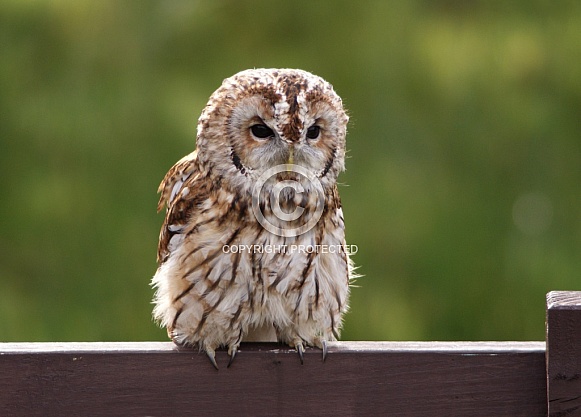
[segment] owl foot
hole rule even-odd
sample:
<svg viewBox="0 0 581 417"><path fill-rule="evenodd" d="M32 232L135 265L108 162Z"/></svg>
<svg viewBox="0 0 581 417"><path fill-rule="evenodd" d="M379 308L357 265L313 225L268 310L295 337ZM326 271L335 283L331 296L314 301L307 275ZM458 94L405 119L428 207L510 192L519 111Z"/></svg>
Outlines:
<svg viewBox="0 0 581 417"><path fill-rule="evenodd" d="M322 350L322 359L324 363L327 356L328 351L327 346L327 340L320 338L316 338L314 343L315 343L316 346Z"/></svg>
<svg viewBox="0 0 581 417"><path fill-rule="evenodd" d="M227 367L228 369L232 364L233 362L237 352L237 346L232 346L234 347L230 347L229 350L228 355L229 353L230 357Z"/></svg>
<svg viewBox="0 0 581 417"><path fill-rule="evenodd" d="M215 353L214 349L207 348L206 351L206 353L211 363L217 371L218 370L219 370L215 357Z"/></svg>
<svg viewBox="0 0 581 417"><path fill-rule="evenodd" d="M300 342L295 342L295 347L299 355L301 363L301 365L304 364L304 355L305 349L303 344L302 341L298 341Z"/></svg>

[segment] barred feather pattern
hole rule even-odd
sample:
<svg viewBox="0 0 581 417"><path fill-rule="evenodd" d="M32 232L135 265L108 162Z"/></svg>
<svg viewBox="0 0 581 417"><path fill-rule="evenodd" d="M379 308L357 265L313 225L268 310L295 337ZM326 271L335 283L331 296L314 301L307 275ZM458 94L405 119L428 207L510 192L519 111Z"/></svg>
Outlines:
<svg viewBox="0 0 581 417"><path fill-rule="evenodd" d="M348 308L349 282L353 275L353 267L345 248L344 220L337 185L337 177L344 168L346 126L348 119L341 102L330 84L306 71L281 69L246 70L226 80L211 97L198 122L197 149L176 163L165 176L158 190L161 194L157 210L167 207L165 220L160 233L158 251L159 266L152 283L156 289L153 315L176 344L199 347L210 355L220 346L227 347L231 355L244 340L280 341L298 349L299 344L323 347L324 342L336 340L339 336L343 316ZM285 214L301 208L304 216L320 211L320 218L312 227L298 234L273 233L257 220L256 209L260 210L265 220L281 230L300 226L304 218L284 219L274 209L277 203ZM271 167L284 166L286 170L270 175L256 195L256 184ZM269 136L255 135L255 125L266 126ZM300 175L291 170L292 165L305 170L312 176ZM300 188L283 188L279 185L291 181Z"/></svg>

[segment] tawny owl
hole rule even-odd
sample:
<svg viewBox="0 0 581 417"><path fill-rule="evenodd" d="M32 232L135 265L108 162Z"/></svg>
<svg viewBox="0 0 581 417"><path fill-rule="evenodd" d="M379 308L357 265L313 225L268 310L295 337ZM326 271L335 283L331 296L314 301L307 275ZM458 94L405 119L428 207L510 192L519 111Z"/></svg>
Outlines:
<svg viewBox="0 0 581 417"><path fill-rule="evenodd" d="M154 317L177 345L198 347L205 351L216 369L215 348L227 346L231 364L242 340L282 341L297 350L302 363L305 345L322 348L324 360L328 342L338 339L343 315L347 307L352 266L345 244L343 215L337 187L337 175L344 170L346 128L348 119L340 98L329 83L307 71L288 69L256 69L243 71L225 80L219 89L211 96L198 121L196 150L179 161L169 170L159 187L161 194L158 210L167 204L167 213L160 234L158 252L159 267L151 283L156 287Z"/></svg>

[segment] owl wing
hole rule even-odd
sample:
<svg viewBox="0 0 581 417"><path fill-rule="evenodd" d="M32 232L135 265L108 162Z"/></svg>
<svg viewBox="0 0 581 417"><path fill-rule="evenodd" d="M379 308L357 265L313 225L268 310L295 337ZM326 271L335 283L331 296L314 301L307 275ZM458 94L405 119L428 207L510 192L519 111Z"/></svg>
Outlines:
<svg viewBox="0 0 581 417"><path fill-rule="evenodd" d="M207 197L198 192L196 183L200 176L200 170L197 158L197 151L195 151L180 160L169 170L160 184L157 193L161 193L157 208L158 212L162 210L164 206L167 206L166 216L160 232L158 248L157 260L160 265L167 259L171 251L170 243L174 235L180 234L187 224L190 217L194 214L197 204L202 201Z"/></svg>

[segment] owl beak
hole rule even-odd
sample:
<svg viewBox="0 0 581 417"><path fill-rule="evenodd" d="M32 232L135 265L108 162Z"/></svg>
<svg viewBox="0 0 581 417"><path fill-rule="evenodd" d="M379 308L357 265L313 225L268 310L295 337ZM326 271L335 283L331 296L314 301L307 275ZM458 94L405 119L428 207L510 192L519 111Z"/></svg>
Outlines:
<svg viewBox="0 0 581 417"><path fill-rule="evenodd" d="M289 156L287 162L287 171L292 171L292 166L294 163L294 147L295 146L291 145L289 147Z"/></svg>

